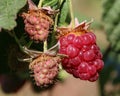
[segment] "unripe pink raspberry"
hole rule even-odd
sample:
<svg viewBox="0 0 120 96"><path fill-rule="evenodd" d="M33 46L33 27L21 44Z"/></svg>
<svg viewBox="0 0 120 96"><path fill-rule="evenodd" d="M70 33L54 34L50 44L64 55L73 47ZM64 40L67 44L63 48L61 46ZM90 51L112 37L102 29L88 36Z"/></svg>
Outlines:
<svg viewBox="0 0 120 96"><path fill-rule="evenodd" d="M61 61L60 57L54 57L47 55L43 54L31 62L29 67L30 69L33 73L33 75L32 75L34 78L35 82L37 86L44 86L54 83L54 82L59 70L58 66Z"/></svg>
<svg viewBox="0 0 120 96"><path fill-rule="evenodd" d="M23 13L22 16L24 19L25 26L25 30L28 34L31 39L37 42L43 41L47 39L49 32L49 30L53 23L53 21L50 16L49 16L46 14L45 13L43 10L39 9L35 10L29 10L27 13Z"/></svg>
<svg viewBox="0 0 120 96"><path fill-rule="evenodd" d="M99 75L98 73L101 71L104 65L104 62L102 60L102 55L99 48L96 43L96 38L95 34L88 30L86 26L88 26L87 23L83 23L81 24L75 28L74 29L70 28L58 28L58 36L60 48L59 49L59 53L64 54L69 56L65 58L62 61L62 65L63 67L68 73L73 74L74 77L79 78L83 80L96 81L98 79Z"/></svg>

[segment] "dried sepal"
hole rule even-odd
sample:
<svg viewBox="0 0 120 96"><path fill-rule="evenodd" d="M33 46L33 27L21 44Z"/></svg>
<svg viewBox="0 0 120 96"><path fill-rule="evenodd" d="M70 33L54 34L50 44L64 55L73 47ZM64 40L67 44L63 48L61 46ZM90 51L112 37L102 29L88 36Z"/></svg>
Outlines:
<svg viewBox="0 0 120 96"><path fill-rule="evenodd" d="M77 18L75 18L75 26L76 27L72 28L72 21L69 26L68 24L68 27L58 27L57 30L57 34L56 38L59 39L59 38L64 36L70 33L74 33L79 35L82 34L83 34L90 31L89 27L90 25L93 21L93 20L92 18L90 22L87 22L86 20L80 23L79 22Z"/></svg>
<svg viewBox="0 0 120 96"><path fill-rule="evenodd" d="M30 0L26 0L28 1L29 9L30 10L38 10L38 7L33 3L34 2Z"/></svg>

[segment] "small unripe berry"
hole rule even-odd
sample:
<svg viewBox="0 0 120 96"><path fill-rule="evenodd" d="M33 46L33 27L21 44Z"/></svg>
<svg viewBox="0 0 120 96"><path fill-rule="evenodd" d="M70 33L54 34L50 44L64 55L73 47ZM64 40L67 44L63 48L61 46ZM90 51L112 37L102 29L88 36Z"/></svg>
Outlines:
<svg viewBox="0 0 120 96"><path fill-rule="evenodd" d="M30 69L33 73L33 75L32 75L34 78L35 82L37 86L44 86L49 85L53 83L54 83L54 82L59 70L58 66L61 60L60 57L54 57L47 55L44 54L40 56L31 62L29 67Z"/></svg>
<svg viewBox="0 0 120 96"><path fill-rule="evenodd" d="M36 10L30 10L26 13L23 13L22 16L24 19L25 26L25 30L28 34L31 39L37 42L43 41L47 39L49 32L50 27L52 26L53 22L52 18L46 14L40 9Z"/></svg>

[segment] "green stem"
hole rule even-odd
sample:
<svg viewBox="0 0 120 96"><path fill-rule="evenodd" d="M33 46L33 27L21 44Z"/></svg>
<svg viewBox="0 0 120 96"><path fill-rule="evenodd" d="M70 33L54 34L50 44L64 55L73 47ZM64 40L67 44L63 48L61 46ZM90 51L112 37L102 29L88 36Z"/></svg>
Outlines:
<svg viewBox="0 0 120 96"><path fill-rule="evenodd" d="M47 49L47 40L44 41L43 49L44 53ZM41 8L42 6L42 4L44 0L40 0L38 6L38 8Z"/></svg>
<svg viewBox="0 0 120 96"><path fill-rule="evenodd" d="M44 52L47 51L47 40L45 40L44 43L43 50Z"/></svg>
<svg viewBox="0 0 120 96"><path fill-rule="evenodd" d="M54 32L56 32L56 28L57 26L59 13L57 13L55 19L54 30Z"/></svg>
<svg viewBox="0 0 120 96"><path fill-rule="evenodd" d="M40 0L38 4L38 8L41 8L42 6L42 2L45 0Z"/></svg>
<svg viewBox="0 0 120 96"><path fill-rule="evenodd" d="M30 41L26 44L27 48L28 48L32 45L33 41Z"/></svg>
<svg viewBox="0 0 120 96"><path fill-rule="evenodd" d="M24 50L17 37L14 31L12 31L13 35L14 38L19 47L22 52L24 52Z"/></svg>
<svg viewBox="0 0 120 96"><path fill-rule="evenodd" d="M57 13L55 18L54 27L52 34L52 39L51 37L52 41L50 44L50 46L53 46L55 42L55 35L57 28L58 21L59 13Z"/></svg>
<svg viewBox="0 0 120 96"><path fill-rule="evenodd" d="M12 37L14 37L12 32L8 32L8 34Z"/></svg>
<svg viewBox="0 0 120 96"><path fill-rule="evenodd" d="M57 13L55 19L54 28L54 32L56 32L56 29L58 22L59 13ZM60 2L60 4L59 8L61 5L64 1L65 0L60 0L59 4Z"/></svg>
<svg viewBox="0 0 120 96"><path fill-rule="evenodd" d="M64 0L60 0L60 6L62 4Z"/></svg>
<svg viewBox="0 0 120 96"><path fill-rule="evenodd" d="M75 26L75 23L73 11L72 0L69 0L70 12L71 20L72 24L72 28L76 27Z"/></svg>
<svg viewBox="0 0 120 96"><path fill-rule="evenodd" d="M55 17L54 28L52 34L52 41L50 45L51 47L55 42L55 33L57 28L58 22L58 18L60 13L57 13ZM59 3L59 9L60 7L65 0L61 0L59 1L60 5Z"/></svg>

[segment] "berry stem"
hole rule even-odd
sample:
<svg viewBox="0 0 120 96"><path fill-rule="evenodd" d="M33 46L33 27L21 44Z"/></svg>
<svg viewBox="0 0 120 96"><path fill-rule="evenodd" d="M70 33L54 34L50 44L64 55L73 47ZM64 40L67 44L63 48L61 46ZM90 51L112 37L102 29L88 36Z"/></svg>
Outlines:
<svg viewBox="0 0 120 96"><path fill-rule="evenodd" d="M14 37L13 33L11 32L6 32L12 37Z"/></svg>
<svg viewBox="0 0 120 96"><path fill-rule="evenodd" d="M13 36L20 49L23 53L24 51L24 50L22 46L19 41L19 40L16 35L14 31L12 31Z"/></svg>
<svg viewBox="0 0 120 96"><path fill-rule="evenodd" d="M30 41L26 44L27 48L28 48L32 45L33 41Z"/></svg>
<svg viewBox="0 0 120 96"><path fill-rule="evenodd" d="M55 42L55 33L58 25L58 21L59 17L58 19L60 13L57 13L55 17L54 30L53 28L52 37L52 41L50 45L53 45ZM62 4L65 0L60 0L59 3L59 8L60 8Z"/></svg>
<svg viewBox="0 0 120 96"><path fill-rule="evenodd" d="M47 40L45 40L44 43L43 47L43 51L46 52L47 50Z"/></svg>
<svg viewBox="0 0 120 96"><path fill-rule="evenodd" d="M39 8L43 7L42 6L42 2L45 0L39 0L38 7Z"/></svg>
<svg viewBox="0 0 120 96"><path fill-rule="evenodd" d="M74 18L73 9L72 0L69 0L70 12L71 20L72 24L72 28L76 27L75 26L75 23Z"/></svg>
<svg viewBox="0 0 120 96"><path fill-rule="evenodd" d="M44 41L43 49L44 53L47 49L47 40ZM38 4L38 8L41 8L42 6L42 2L45 0L40 0Z"/></svg>
<svg viewBox="0 0 120 96"><path fill-rule="evenodd" d="M59 17L58 19L60 13L57 13L55 18L54 31L55 33L56 31L56 26L57 28L58 21ZM60 2L59 7L60 8L62 4L65 0L60 0L59 4Z"/></svg>
<svg viewBox="0 0 120 96"><path fill-rule="evenodd" d="M58 14L57 12L55 19L54 28L52 34L52 41L51 45L55 43L55 34L58 21L59 12Z"/></svg>
<svg viewBox="0 0 120 96"><path fill-rule="evenodd" d="M60 6L64 1L65 0L60 0Z"/></svg>
<svg viewBox="0 0 120 96"><path fill-rule="evenodd" d="M56 28L57 26L59 13L57 13L55 19L54 30L54 32L56 32Z"/></svg>
<svg viewBox="0 0 120 96"><path fill-rule="evenodd" d="M52 34L52 41L50 45L52 46L55 42L55 34L58 21L59 12L58 14L57 12L55 19L54 28Z"/></svg>

